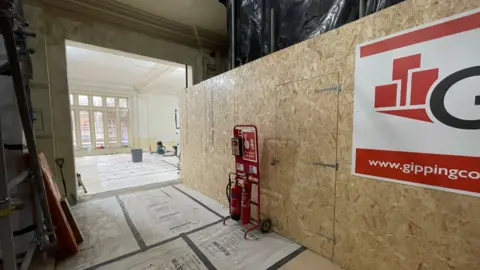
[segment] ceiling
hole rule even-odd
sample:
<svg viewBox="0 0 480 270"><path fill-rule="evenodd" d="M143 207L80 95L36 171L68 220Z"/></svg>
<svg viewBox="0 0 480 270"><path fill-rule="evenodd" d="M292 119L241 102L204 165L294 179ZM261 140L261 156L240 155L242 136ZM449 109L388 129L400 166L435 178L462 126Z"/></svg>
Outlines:
<svg viewBox="0 0 480 270"><path fill-rule="evenodd" d="M136 93L156 93L176 95L178 91L185 88L185 66L181 64L131 54L123 52L70 41L67 41L66 45L68 79L69 83L69 88L79 91L85 90L87 92L95 91L99 92L103 91L112 93L116 91L119 93L127 92Z"/></svg>
<svg viewBox="0 0 480 270"><path fill-rule="evenodd" d="M227 34L226 13L226 7L217 0L137 0L114 0L116 1L152 14L185 24L200 27L221 34Z"/></svg>

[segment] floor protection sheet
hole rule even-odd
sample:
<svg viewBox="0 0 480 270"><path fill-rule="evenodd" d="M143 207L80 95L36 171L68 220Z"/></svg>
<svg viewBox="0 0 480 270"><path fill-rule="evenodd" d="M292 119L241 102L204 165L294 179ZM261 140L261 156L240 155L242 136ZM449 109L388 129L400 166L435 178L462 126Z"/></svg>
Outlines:
<svg viewBox="0 0 480 270"><path fill-rule="evenodd" d="M140 270L147 269L152 270L156 269L169 270L176 270L180 269L185 270L207 270L206 267L194 252L192 251L184 240L180 238L176 240L160 245L137 254L99 268L97 269L102 270L138 269Z"/></svg>
<svg viewBox="0 0 480 270"><path fill-rule="evenodd" d="M213 265L218 269L240 270L241 269L267 269L301 247L299 245L283 237L276 233L271 233L263 234L257 230L249 233L248 240L244 240L244 235L245 229L237 223L231 221L227 221L227 225L223 225L222 223L216 224L200 231L187 235Z"/></svg>
<svg viewBox="0 0 480 270"><path fill-rule="evenodd" d="M180 192L171 187L156 189L119 196L123 203L135 227L147 246L152 245L173 237L193 230L220 220L221 218L186 196Z"/></svg>

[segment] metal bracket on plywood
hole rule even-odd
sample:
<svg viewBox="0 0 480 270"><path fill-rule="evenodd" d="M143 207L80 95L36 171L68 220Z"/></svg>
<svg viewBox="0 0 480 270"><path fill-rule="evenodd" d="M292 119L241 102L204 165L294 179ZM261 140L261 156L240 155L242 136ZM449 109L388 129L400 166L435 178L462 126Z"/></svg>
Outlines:
<svg viewBox="0 0 480 270"><path fill-rule="evenodd" d="M325 238L326 239L330 241L334 244L336 244L336 238L333 236L328 236L317 232L316 234L320 236Z"/></svg>
<svg viewBox="0 0 480 270"><path fill-rule="evenodd" d="M338 170L339 166L339 163L337 162L334 164L328 164L316 162L314 162L313 165L318 166L328 167L333 168L337 170Z"/></svg>
<svg viewBox="0 0 480 270"><path fill-rule="evenodd" d="M323 88L315 90L315 92L319 92L332 91L336 91L340 92L341 90L341 84L337 84L339 85L331 86L332 87Z"/></svg>

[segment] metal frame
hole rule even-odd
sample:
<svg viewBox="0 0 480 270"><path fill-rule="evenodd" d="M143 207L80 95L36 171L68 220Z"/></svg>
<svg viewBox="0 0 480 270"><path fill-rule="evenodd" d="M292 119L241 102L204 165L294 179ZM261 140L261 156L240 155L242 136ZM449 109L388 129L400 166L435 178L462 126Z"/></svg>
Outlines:
<svg viewBox="0 0 480 270"><path fill-rule="evenodd" d="M231 69L234 69L236 66L236 51L235 53L236 47L235 43L236 41L236 36L235 38L236 32L235 28L236 26L236 2L235 0L231 0L231 47Z"/></svg>
<svg viewBox="0 0 480 270"><path fill-rule="evenodd" d="M275 51L275 44L276 40L275 33L276 29L275 28L275 12L274 8L271 8L270 11L270 53L274 53Z"/></svg>
<svg viewBox="0 0 480 270"><path fill-rule="evenodd" d="M256 181L249 179L252 175L251 173L245 173L244 175L240 175L236 166L236 173L229 173L229 182L232 175L244 182L250 182L251 187L250 194L251 197L253 193L253 185L256 185L257 203L250 199L250 204L256 205L257 210L256 217L250 217L250 223L245 225L240 223L245 229L244 238L246 240L249 233L254 230L260 228L265 220L269 220L268 218L264 219L261 218L261 191L260 165L260 157L258 151L258 131L256 125L235 125L233 129L233 135L235 136L237 129L246 128L253 128L255 132L256 142L255 146L257 150L257 162L253 162L257 167L257 173L253 175L256 175L257 179ZM231 214L223 218L223 225L225 225L227 220L232 219ZM238 162L237 155L234 163Z"/></svg>
<svg viewBox="0 0 480 270"><path fill-rule="evenodd" d="M51 244L56 244L56 238L46 196L42 172L38 158L33 123L33 114L30 95L30 89L28 84L32 71L30 55L32 51L27 49L26 37L36 36L23 30L28 24L23 16L23 0L12 1L6 0L0 0L0 28L8 58L9 67L23 130L29 153L29 162L30 168L28 172L23 172L12 180L7 180L7 169L5 159L5 151L0 129L0 227L0 239L2 243L3 269L16 270L17 264L14 239L10 217L11 212L16 210L9 195L9 190L29 179L32 186L33 213L35 222L35 235L31 249L27 252L21 265L21 269L27 269L37 248L43 251L46 243L46 236L48 236Z"/></svg>
<svg viewBox="0 0 480 270"><path fill-rule="evenodd" d="M365 16L365 12L366 4L365 0L360 0L359 3L359 18L361 18Z"/></svg>
<svg viewBox="0 0 480 270"><path fill-rule="evenodd" d="M1 225L0 234L0 238L2 243L3 265L3 269L16 269L16 260L15 247L13 235L13 230L10 219L10 213L14 210L11 203L11 199L9 196L7 180L7 171L5 157L4 152L4 148L0 146L0 227ZM0 128L0 144L3 145L2 134ZM0 124L1 127L1 121Z"/></svg>

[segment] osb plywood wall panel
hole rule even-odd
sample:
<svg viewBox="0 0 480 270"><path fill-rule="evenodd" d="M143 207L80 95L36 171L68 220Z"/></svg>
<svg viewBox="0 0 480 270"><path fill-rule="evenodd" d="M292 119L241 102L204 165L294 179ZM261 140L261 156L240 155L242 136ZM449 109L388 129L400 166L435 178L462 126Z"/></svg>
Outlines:
<svg viewBox="0 0 480 270"><path fill-rule="evenodd" d="M317 163L334 164L336 159L336 137L338 92L322 90L330 88L338 84L338 74L335 73L300 81L278 85L274 90L275 98L273 98L276 110L273 129L275 133L265 141L262 163L264 170L264 186L266 207L261 211L266 215L275 219L275 225L279 232L315 250L319 250L323 254L331 256L333 245L333 218L335 169L316 165ZM276 206L269 204L277 200L282 203ZM271 166L271 160L276 160L279 164Z"/></svg>
<svg viewBox="0 0 480 270"><path fill-rule="evenodd" d="M474 197L367 179L351 175L354 63L355 45L480 6L479 0L436 1L432 0L408 0L403 3L363 19L273 54L221 75L186 90L183 97L186 101L182 107L182 180L188 185L226 204L224 187L229 173L234 170L230 147L231 130L235 124L255 124L259 129L259 144L262 180L262 214L271 218L277 231L327 257L347 269L395 269L434 270L453 269L480 270L480 200ZM339 170L315 165L313 163L333 164L339 162ZM339 84L343 87L340 92L324 90ZM272 160L279 161L271 166Z"/></svg>

